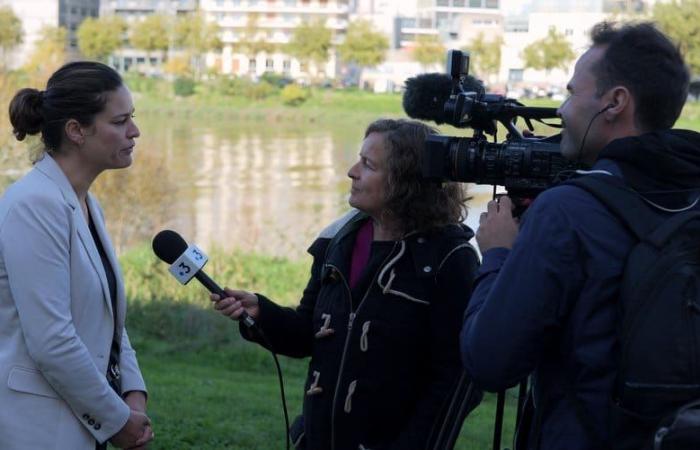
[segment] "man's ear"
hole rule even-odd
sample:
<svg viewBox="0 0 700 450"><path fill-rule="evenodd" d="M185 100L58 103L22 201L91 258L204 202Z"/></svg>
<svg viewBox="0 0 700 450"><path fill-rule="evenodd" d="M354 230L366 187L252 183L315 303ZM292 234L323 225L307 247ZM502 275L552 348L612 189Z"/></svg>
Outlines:
<svg viewBox="0 0 700 450"><path fill-rule="evenodd" d="M610 106L608 109L609 112L616 115L628 108L632 105L632 97L630 92L628 88L624 86L616 86L609 91L609 100L608 105Z"/></svg>
<svg viewBox="0 0 700 450"><path fill-rule="evenodd" d="M85 136L84 129L78 121L74 119L69 119L64 126L64 130L68 141L75 145L79 146L83 144L85 140Z"/></svg>

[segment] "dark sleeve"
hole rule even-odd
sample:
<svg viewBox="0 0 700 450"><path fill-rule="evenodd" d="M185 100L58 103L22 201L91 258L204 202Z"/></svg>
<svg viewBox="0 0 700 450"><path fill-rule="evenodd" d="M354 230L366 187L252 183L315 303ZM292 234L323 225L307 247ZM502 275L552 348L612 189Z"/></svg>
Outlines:
<svg viewBox="0 0 700 450"><path fill-rule="evenodd" d="M276 353L292 357L300 358L310 356L313 342L313 313L321 285L321 274L322 270L324 249L320 249L316 246L312 246L309 251L315 257L311 270L311 275L299 304L296 308L282 307L261 294L257 294L259 301L260 312L256 323L265 336L261 336L259 331L248 329L243 323L239 322L239 328L242 336L247 340L255 342Z"/></svg>
<svg viewBox="0 0 700 450"><path fill-rule="evenodd" d="M462 418L455 417L454 411L448 415L449 406L464 379L464 374L459 355L459 332L461 325L461 320L471 292L472 282L478 266L478 257L471 248L461 248L450 255L440 269L435 279L435 292L425 324L429 329L429 346L430 358L427 369L428 383L422 391L412 415L398 438L389 448L399 450L416 449L416 450L428 448L428 440L434 441L438 432L444 427L448 429L456 423L461 423ZM478 402L478 395L473 406Z"/></svg>
<svg viewBox="0 0 700 450"><path fill-rule="evenodd" d="M516 384L532 372L540 359L548 342L559 333L568 309L582 286L583 273L581 261L583 257L573 223L575 219L567 208L563 207L565 198L546 195L549 191L542 194L532 206L511 251L497 248L487 251L483 256L483 264L479 271L470 303L466 312L460 338L462 360L469 374L479 387L492 391L499 391Z"/></svg>

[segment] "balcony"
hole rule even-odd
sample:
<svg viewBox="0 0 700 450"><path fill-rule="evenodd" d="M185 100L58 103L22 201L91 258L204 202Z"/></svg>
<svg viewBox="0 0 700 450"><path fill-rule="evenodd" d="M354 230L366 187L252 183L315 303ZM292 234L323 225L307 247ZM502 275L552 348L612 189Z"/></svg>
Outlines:
<svg viewBox="0 0 700 450"><path fill-rule="evenodd" d="M301 13L314 14L345 15L349 13L349 7L347 2L310 0L309 1L293 0L203 0L201 3L202 10L209 12L254 12L263 14L268 13Z"/></svg>

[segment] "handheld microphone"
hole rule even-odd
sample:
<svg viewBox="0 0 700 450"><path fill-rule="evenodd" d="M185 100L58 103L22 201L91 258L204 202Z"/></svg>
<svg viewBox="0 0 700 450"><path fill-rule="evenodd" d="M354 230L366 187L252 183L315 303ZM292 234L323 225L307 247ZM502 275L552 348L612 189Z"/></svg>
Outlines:
<svg viewBox="0 0 700 450"><path fill-rule="evenodd" d="M187 242L176 232L171 230L162 230L153 238L152 245L153 250L157 257L171 265L170 270L171 274L183 284L187 283L194 277L212 293L217 294L222 299L229 295L202 270L208 259L204 253L194 245L188 246ZM256 325L252 317L249 316L246 311L243 311L240 318L247 327L250 328Z"/></svg>

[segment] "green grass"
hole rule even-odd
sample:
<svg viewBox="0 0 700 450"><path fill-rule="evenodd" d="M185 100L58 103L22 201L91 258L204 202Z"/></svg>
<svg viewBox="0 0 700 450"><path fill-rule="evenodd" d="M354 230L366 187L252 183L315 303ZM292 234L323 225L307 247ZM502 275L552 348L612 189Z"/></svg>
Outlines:
<svg viewBox="0 0 700 450"><path fill-rule="evenodd" d="M149 390L149 415L153 421L157 439L150 448L168 450L183 449L242 449L278 450L284 448L284 424L277 376L271 355L254 344L243 342L238 336L237 324L208 310L209 324L219 328L214 322L223 323L228 330L228 337L211 342L183 342L180 336L160 339L143 338L133 326L129 328ZM495 407L495 395L487 394L483 402L466 420L456 447L462 450L491 448ZM307 361L280 357L284 378L289 413L292 420L301 410L302 392ZM505 447L509 447L513 432L515 394L509 391L503 438ZM140 313L131 311L130 318Z"/></svg>
<svg viewBox="0 0 700 450"><path fill-rule="evenodd" d="M283 104L278 93L262 99L251 99L238 96L226 96L202 89L196 94L190 97L175 97L168 91L161 89L148 92L136 93L136 101L139 112L174 117L261 121L268 123L288 123L293 125L300 123L321 123L364 122L382 116L392 117L405 116L402 107L402 95L395 93L378 94L354 89L344 90L312 88L309 100L299 106L288 106ZM688 101L675 127L700 131L700 101ZM558 107L561 102L544 99L523 99L522 102L528 106L537 106ZM449 126L440 126L441 132L453 135L471 135L469 130L458 130ZM535 134L548 135L555 134L558 130L539 125L535 122ZM499 133L499 141L505 137L505 133L502 129ZM524 123L520 120L518 128L524 128Z"/></svg>
<svg viewBox="0 0 700 450"><path fill-rule="evenodd" d="M213 311L204 288L194 282L185 287L180 286L167 271L167 265L160 262L144 247L129 252L121 258L126 285L129 290L128 330L149 389L149 414L153 421L156 437L151 449L174 450L186 449L209 450L232 449L258 450L279 450L284 448L284 424L277 376L271 355L256 345L245 341L239 336L237 324ZM308 263L236 252L227 254L214 251L208 272L215 279L232 286L264 292L286 304L294 304L301 293L308 274ZM496 396L487 395L481 405L467 418L456 448L462 450L491 448ZM284 377L289 414L292 419L301 411L302 391L308 361L279 357ZM513 431L513 395L509 393L504 433L504 447L509 447Z"/></svg>

